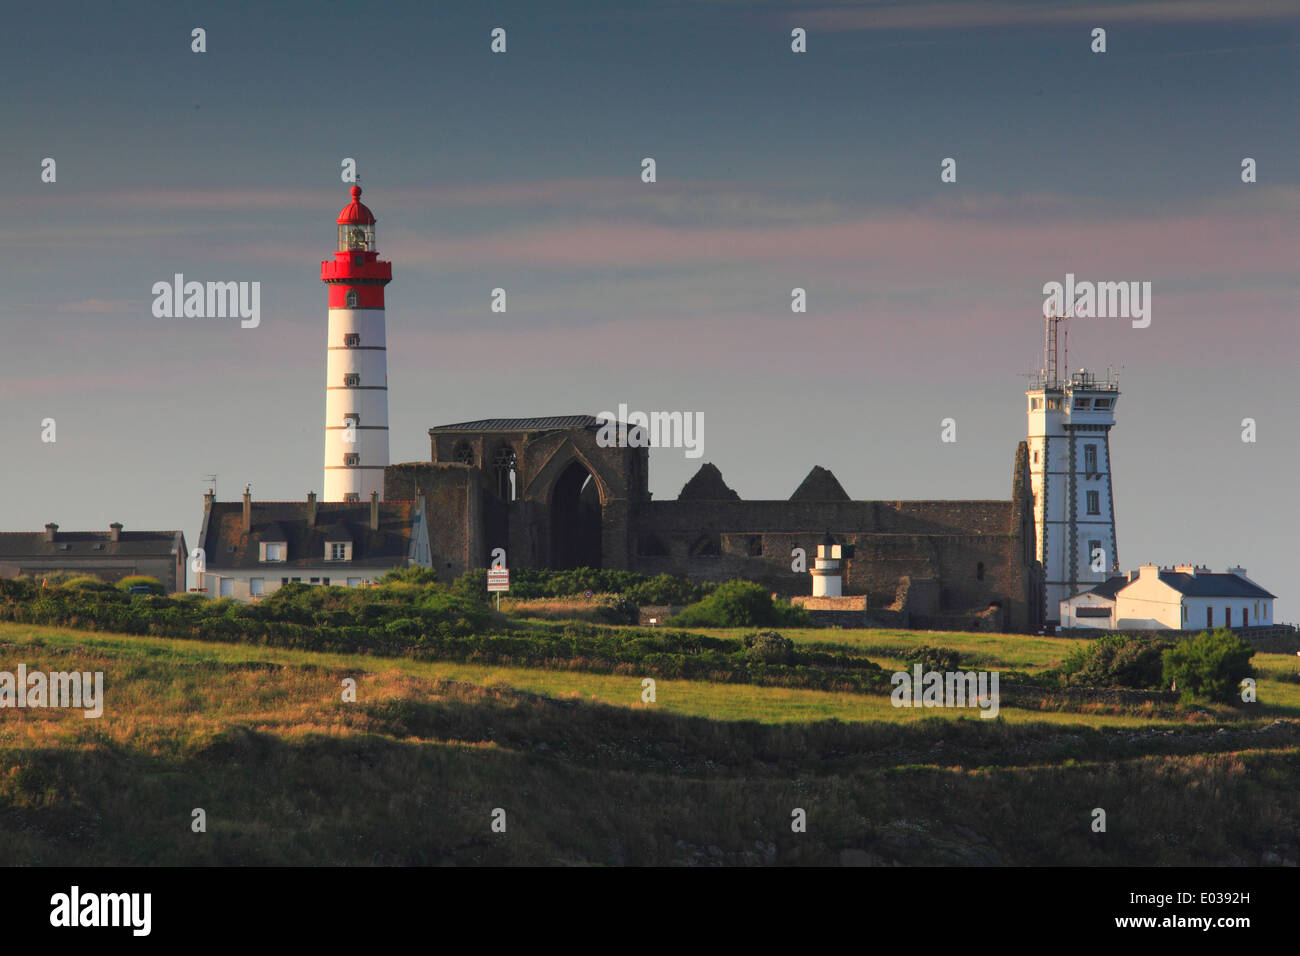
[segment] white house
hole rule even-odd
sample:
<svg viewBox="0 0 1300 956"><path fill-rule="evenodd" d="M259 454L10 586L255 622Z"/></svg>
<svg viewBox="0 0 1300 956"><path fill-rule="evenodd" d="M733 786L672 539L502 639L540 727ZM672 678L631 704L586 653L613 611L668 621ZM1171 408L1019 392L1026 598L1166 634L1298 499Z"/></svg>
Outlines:
<svg viewBox="0 0 1300 956"><path fill-rule="evenodd" d="M1078 628L1091 627L1120 630L1161 629L1196 631L1226 627L1236 629L1274 624L1272 602L1276 597L1248 578L1244 568L1232 567L1221 573L1211 572L1205 567L1184 564L1166 570L1149 563L1127 577L1114 577L1098 587L1060 602L1062 626Z"/></svg>
<svg viewBox="0 0 1300 956"><path fill-rule="evenodd" d="M369 585L390 570L415 565L431 567L431 550L424 501L380 501L374 492L369 502L318 502L313 492L305 502L253 502L247 490L241 502L217 502L207 493L199 542L205 568L197 574L197 586L211 597L232 597L242 601L256 600L293 581L311 585L359 587Z"/></svg>
<svg viewBox="0 0 1300 956"><path fill-rule="evenodd" d="M1060 602L1060 623L1063 628L1110 630L1115 630L1116 614L1116 593L1129 583L1129 578L1123 575L1115 575L1091 590L1082 592Z"/></svg>

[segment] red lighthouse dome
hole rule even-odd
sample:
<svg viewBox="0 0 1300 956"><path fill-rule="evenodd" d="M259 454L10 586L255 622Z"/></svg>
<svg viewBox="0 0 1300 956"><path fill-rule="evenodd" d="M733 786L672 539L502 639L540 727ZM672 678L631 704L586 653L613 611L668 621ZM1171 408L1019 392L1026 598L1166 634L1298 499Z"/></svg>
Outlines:
<svg viewBox="0 0 1300 956"><path fill-rule="evenodd" d="M352 185L350 192L353 200L343 208L337 220L337 224L344 225L362 224L369 225L374 225L377 221L368 207L359 200L363 189L358 185Z"/></svg>

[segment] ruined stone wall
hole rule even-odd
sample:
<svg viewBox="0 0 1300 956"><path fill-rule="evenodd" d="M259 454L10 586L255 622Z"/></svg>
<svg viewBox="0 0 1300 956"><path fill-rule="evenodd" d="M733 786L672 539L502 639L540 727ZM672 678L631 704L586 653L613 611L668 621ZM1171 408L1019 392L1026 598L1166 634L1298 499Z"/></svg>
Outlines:
<svg viewBox="0 0 1300 956"><path fill-rule="evenodd" d="M395 500L413 499L420 495L425 496L433 566L441 581L450 582L470 568L486 567L488 554L482 534L482 493L479 469L463 464L419 463L389 465L385 470L384 498Z"/></svg>

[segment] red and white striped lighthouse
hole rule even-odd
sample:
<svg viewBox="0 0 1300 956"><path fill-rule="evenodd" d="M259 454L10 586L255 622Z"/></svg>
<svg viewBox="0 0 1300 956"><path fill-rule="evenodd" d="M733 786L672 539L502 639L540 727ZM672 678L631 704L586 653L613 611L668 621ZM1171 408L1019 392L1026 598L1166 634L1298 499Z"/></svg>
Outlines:
<svg viewBox="0 0 1300 956"><path fill-rule="evenodd" d="M351 186L352 200L338 216L338 244L333 261L322 261L321 278L329 288L324 486L324 501L367 500L374 491L383 497L384 469L389 463L384 287L392 278L391 262L379 261L375 237L376 218L360 200L361 186Z"/></svg>

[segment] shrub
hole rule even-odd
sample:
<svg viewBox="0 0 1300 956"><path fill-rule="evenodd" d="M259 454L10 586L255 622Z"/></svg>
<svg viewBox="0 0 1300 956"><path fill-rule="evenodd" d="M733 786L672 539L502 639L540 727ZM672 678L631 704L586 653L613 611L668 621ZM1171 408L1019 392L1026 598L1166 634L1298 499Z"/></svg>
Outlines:
<svg viewBox="0 0 1300 956"><path fill-rule="evenodd" d="M79 575L62 582L61 587L98 591L109 591L114 590L114 586L92 575Z"/></svg>
<svg viewBox="0 0 1300 956"><path fill-rule="evenodd" d="M436 585L439 581L436 569L423 567L418 565L389 571L377 580L377 585L408 584L423 586Z"/></svg>
<svg viewBox="0 0 1300 956"><path fill-rule="evenodd" d="M1239 687L1242 680L1254 674L1249 661L1256 651L1225 627L1212 632L1206 632L1181 640L1163 654L1163 679L1172 683L1180 692L1184 703L1200 697L1223 703L1239 702Z"/></svg>
<svg viewBox="0 0 1300 956"><path fill-rule="evenodd" d="M915 648L906 656L905 661L909 668L917 664L921 665L923 672L935 671L942 673L955 672L959 670L960 658L959 652L949 648L937 646L922 645Z"/></svg>
<svg viewBox="0 0 1300 956"><path fill-rule="evenodd" d="M766 626L788 624L804 624L807 620L807 613L801 608L776 603L765 589L757 583L739 580L733 580L720 585L710 595L686 608L670 622L675 626L731 627L736 626Z"/></svg>
<svg viewBox="0 0 1300 956"><path fill-rule="evenodd" d="M449 589L451 594L469 602L487 605L491 598L487 591L487 569L469 569L454 581Z"/></svg>
<svg viewBox="0 0 1300 956"><path fill-rule="evenodd" d="M148 587L152 594L161 595L165 593L164 585L156 578L144 575L132 575L123 578L117 582L117 588L124 591L128 591L133 587Z"/></svg>
<svg viewBox="0 0 1300 956"><path fill-rule="evenodd" d="M625 596L617 595L605 595L602 599L596 616L605 623L614 624L635 624L639 623L640 608L636 602Z"/></svg>
<svg viewBox="0 0 1300 956"><path fill-rule="evenodd" d="M640 605L686 605L701 599L705 596L700 587L683 578L664 573L633 585L626 592L626 596Z"/></svg>
<svg viewBox="0 0 1300 956"><path fill-rule="evenodd" d="M1117 635L1106 635L1087 644L1078 646L1070 652L1060 670L1067 684L1086 686L1109 686L1142 689L1157 689L1162 686L1163 653L1174 646L1171 642L1154 638Z"/></svg>
<svg viewBox="0 0 1300 956"><path fill-rule="evenodd" d="M768 630L746 635L743 639L743 644L746 649L746 655L751 659L765 663L778 664L790 664L794 658L794 644L792 640L785 638L778 632Z"/></svg>

